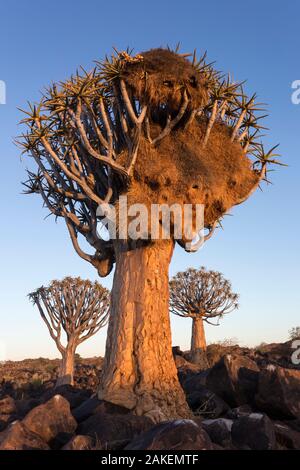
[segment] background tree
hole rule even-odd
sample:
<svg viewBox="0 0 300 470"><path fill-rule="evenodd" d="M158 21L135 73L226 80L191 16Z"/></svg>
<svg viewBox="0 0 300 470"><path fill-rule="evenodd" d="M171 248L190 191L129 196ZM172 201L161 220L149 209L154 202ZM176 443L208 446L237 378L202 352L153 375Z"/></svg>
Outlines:
<svg viewBox="0 0 300 470"><path fill-rule="evenodd" d="M170 309L173 314L183 317L188 317L192 318L191 355L192 361L197 362L201 357L201 353L206 350L206 341L203 321L209 324L219 325L219 320L226 314L231 312L238 307L238 295L232 292L231 283L223 277L222 273L210 270L208 272L203 266L198 270L190 268L184 272L177 273L170 281Z"/></svg>
<svg viewBox="0 0 300 470"><path fill-rule="evenodd" d="M296 326L298 327L294 327L289 330L289 339L291 340L300 339L300 326Z"/></svg>
<svg viewBox="0 0 300 470"><path fill-rule="evenodd" d="M140 240L118 236L114 239L103 240L97 232L97 222L102 220L103 214L96 211L98 206L109 203L119 208L119 195L128 195L128 205L137 202L149 207L153 204L205 204L205 241L211 237L221 218L231 207L246 200L266 177L267 163L276 163L272 150L266 153L258 139L261 117L255 114L261 107L255 104L255 95L247 98L241 86L222 75L206 62L205 56L200 58L168 49L154 49L134 56L130 51L116 53L96 65L94 71L78 73L64 82L49 87L38 105L31 104L23 121L28 129L19 140L25 152L31 155L38 169L28 171L27 192L40 194L46 206L52 214L65 220L76 252L85 260L95 266L101 276L107 275L115 264L111 310L104 363L98 397L129 407L138 415L159 411L164 418L188 416L189 412L178 378L172 354L169 312L169 287L168 272L175 241L186 249L190 249L187 244L195 235L195 214L193 218L193 232L189 238L182 234L175 239L174 232L179 224L174 220L170 239ZM80 237L86 238L93 251L90 255L82 247Z"/></svg>
<svg viewBox="0 0 300 470"><path fill-rule="evenodd" d="M61 281L53 280L47 288L43 286L28 295L37 307L42 318L46 324L50 334L62 356L62 361L57 381L56 386L67 384L73 385L74 359L77 346L98 332L107 323L109 310L109 291L103 287L97 282L92 282L78 278L67 277ZM65 345L62 336L64 330L66 338Z"/></svg>

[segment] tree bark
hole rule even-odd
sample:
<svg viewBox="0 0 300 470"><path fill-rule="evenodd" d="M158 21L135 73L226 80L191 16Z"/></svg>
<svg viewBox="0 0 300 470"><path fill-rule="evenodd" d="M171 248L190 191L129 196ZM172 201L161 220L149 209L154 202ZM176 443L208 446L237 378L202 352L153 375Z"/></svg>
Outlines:
<svg viewBox="0 0 300 470"><path fill-rule="evenodd" d="M135 414L154 416L159 420L190 416L184 393L179 383L172 350L169 310L169 284L168 273L174 245L171 240L164 240L131 250L119 240L116 245L116 267L112 291L110 320L108 330L105 359L98 394L99 398L130 408Z"/></svg>
<svg viewBox="0 0 300 470"><path fill-rule="evenodd" d="M192 322L192 327L191 350L191 358L192 362L196 363L205 362L206 354L206 342L204 326L202 317L193 317Z"/></svg>
<svg viewBox="0 0 300 470"><path fill-rule="evenodd" d="M56 387L63 385L74 385L74 360L76 347L72 344L67 346L65 350L62 354L62 360L56 384Z"/></svg>

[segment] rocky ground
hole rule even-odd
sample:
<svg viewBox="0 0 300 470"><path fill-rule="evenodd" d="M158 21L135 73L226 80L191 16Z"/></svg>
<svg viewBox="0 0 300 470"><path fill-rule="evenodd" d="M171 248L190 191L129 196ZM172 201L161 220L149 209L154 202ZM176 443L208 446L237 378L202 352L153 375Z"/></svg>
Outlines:
<svg viewBox="0 0 300 470"><path fill-rule="evenodd" d="M0 449L60 449L64 450L83 449L169 450L278 449L300 449L300 365L293 365L291 361L292 350L291 342L281 344L269 344L253 349L232 346L210 345L207 352L207 361L197 366L189 362L189 353L173 347L180 381L186 394L189 405L194 414L194 419L170 421L156 424L148 417L134 416L125 408L98 400L95 396L102 358L77 359L74 387L66 386L54 389L59 360L38 359L0 364Z"/></svg>

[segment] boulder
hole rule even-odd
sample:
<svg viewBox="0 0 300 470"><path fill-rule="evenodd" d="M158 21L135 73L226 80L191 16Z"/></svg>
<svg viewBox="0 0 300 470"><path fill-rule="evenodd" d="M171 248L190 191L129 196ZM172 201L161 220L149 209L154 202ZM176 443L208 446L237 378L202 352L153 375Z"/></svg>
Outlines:
<svg viewBox="0 0 300 470"><path fill-rule="evenodd" d="M225 344L209 344L207 347L206 354L208 362L210 367L213 367L216 363L220 361L222 357L229 354L232 355L244 356L251 357L251 349L242 347L236 344L231 344L230 340L227 345Z"/></svg>
<svg viewBox="0 0 300 470"><path fill-rule="evenodd" d="M101 449L111 449L111 443L118 441L131 440L141 433L150 429L153 425L153 421L149 418L145 416L137 416L130 414L111 414L99 412L90 417L79 425L78 434L87 435L95 439Z"/></svg>
<svg viewBox="0 0 300 470"><path fill-rule="evenodd" d="M179 373L179 379L182 387L186 395L189 395L194 392L200 390L202 390L203 386L206 386L206 382L208 374L209 374L209 370L202 371L198 372L192 371L185 371L185 374L180 368Z"/></svg>
<svg viewBox="0 0 300 470"><path fill-rule="evenodd" d="M216 418L225 414L229 410L229 406L225 403L223 399L219 397L213 392L209 390L203 386L198 386L195 391L187 395L187 401L190 407L195 413L208 418Z"/></svg>
<svg viewBox="0 0 300 470"><path fill-rule="evenodd" d="M258 409L264 411L274 418L300 418L300 370L283 368L278 366L270 365L260 373L258 386L258 390L255 401L256 405Z"/></svg>
<svg viewBox="0 0 300 470"><path fill-rule="evenodd" d="M293 340L289 340L288 342L282 343L276 343L266 344L262 345L255 349L255 359L259 366L264 367L271 364L283 367L283 368L296 369L300 370L300 364L293 364L291 359L292 355L295 350L293 346Z"/></svg>
<svg viewBox="0 0 300 470"><path fill-rule="evenodd" d="M16 403L14 399L13 398L9 396L6 396L1 399L0 400L0 414L9 415L15 414L17 411Z"/></svg>
<svg viewBox="0 0 300 470"><path fill-rule="evenodd" d="M0 432L4 430L8 425L10 423L16 420L16 415L6 414L0 414Z"/></svg>
<svg viewBox="0 0 300 470"><path fill-rule="evenodd" d="M221 418L216 419L202 420L202 426L209 436L212 442L219 445L223 447L231 447L231 429L233 424L233 420Z"/></svg>
<svg viewBox="0 0 300 470"><path fill-rule="evenodd" d="M30 431L35 433L48 443L57 437L61 433L68 433L73 434L77 426L76 422L70 411L70 406L68 401L60 395L56 395L47 402L36 407L29 412L25 417L22 422Z"/></svg>
<svg viewBox="0 0 300 470"><path fill-rule="evenodd" d="M8 425L10 423L16 420L18 416L16 403L14 399L11 397L7 395L0 399L0 431L3 431Z"/></svg>
<svg viewBox="0 0 300 470"><path fill-rule="evenodd" d="M41 400L36 398L32 398L23 400L18 400L16 401L17 411L18 417L21 419L25 417L32 409L41 404Z"/></svg>
<svg viewBox="0 0 300 470"><path fill-rule="evenodd" d="M56 395L60 395L66 399L69 403L71 409L78 407L81 403L85 401L90 397L91 393L89 390L80 389L68 384L49 389L43 396L42 399L43 402L47 402Z"/></svg>
<svg viewBox="0 0 300 470"><path fill-rule="evenodd" d="M94 440L89 436L79 435L77 435L72 437L70 441L65 445L63 446L61 450L90 450L94 445Z"/></svg>
<svg viewBox="0 0 300 470"><path fill-rule="evenodd" d="M127 414L131 411L124 407L102 400L100 400L96 397L92 397L80 404L80 406L72 410L72 413L78 423L80 423L85 420L92 415L99 412L113 414Z"/></svg>
<svg viewBox="0 0 300 470"><path fill-rule="evenodd" d="M34 433L29 430L21 421L16 421L10 425L4 432L0 434L0 450L49 450L49 446L45 443L41 437Z"/></svg>
<svg viewBox="0 0 300 470"><path fill-rule="evenodd" d="M210 369L206 378L206 385L208 389L214 392L219 396L227 403L233 407L252 402L254 398L257 389L259 370L255 362L245 356L241 356L233 354L228 354L223 357Z"/></svg>
<svg viewBox="0 0 300 470"><path fill-rule="evenodd" d="M276 444L275 429L272 422L265 414L259 413L251 413L250 415L241 417L234 421L233 422L231 430L232 441L233 445L242 450L272 450L276 449Z"/></svg>
<svg viewBox="0 0 300 470"><path fill-rule="evenodd" d="M205 431L193 421L183 419L181 420L169 421L157 424L148 431L143 433L128 444L125 448L125 450L167 450L171 451L180 450L213 450L213 445L209 437Z"/></svg>
<svg viewBox="0 0 300 470"><path fill-rule="evenodd" d="M278 444L281 448L287 449L300 450L300 432L298 432L292 429L285 424L283 423L274 423L276 440Z"/></svg>

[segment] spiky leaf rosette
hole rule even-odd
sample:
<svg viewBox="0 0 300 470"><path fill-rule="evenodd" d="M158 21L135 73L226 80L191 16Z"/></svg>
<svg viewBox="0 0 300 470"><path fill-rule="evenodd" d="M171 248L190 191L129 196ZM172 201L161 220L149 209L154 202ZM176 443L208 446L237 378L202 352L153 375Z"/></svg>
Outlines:
<svg viewBox="0 0 300 470"><path fill-rule="evenodd" d="M18 140L24 152L33 158L38 170L28 170L27 192L40 194L50 213L65 220L75 249L79 255L97 268L100 275L107 275L112 268L114 260L113 243L100 238L97 232L97 208L99 204L110 203L117 205L120 194L128 194L128 204L139 202L149 206L153 203L203 203L205 207L205 225L211 235L221 217L233 206L246 200L266 176L267 163L278 163L271 152L265 153L258 142L261 116L255 115L261 108L255 102L255 95L247 99L242 87L222 75L206 62L205 55L198 60L168 49L154 49L134 56L131 51L117 52L100 63L89 73L82 70L66 81L51 85L45 92L39 104L30 104L22 123L28 128ZM79 235L83 236L95 251L91 254L84 252L80 246Z"/></svg>

